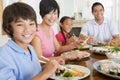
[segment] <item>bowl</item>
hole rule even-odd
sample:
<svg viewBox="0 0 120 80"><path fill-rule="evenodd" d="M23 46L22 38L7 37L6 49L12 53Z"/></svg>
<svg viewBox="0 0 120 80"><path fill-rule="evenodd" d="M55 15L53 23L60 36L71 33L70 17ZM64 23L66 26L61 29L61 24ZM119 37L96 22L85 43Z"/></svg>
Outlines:
<svg viewBox="0 0 120 80"><path fill-rule="evenodd" d="M113 51L109 52L108 52L104 54L108 57L106 58L113 59L120 58L120 51L116 51L118 52L114 51L114 52Z"/></svg>

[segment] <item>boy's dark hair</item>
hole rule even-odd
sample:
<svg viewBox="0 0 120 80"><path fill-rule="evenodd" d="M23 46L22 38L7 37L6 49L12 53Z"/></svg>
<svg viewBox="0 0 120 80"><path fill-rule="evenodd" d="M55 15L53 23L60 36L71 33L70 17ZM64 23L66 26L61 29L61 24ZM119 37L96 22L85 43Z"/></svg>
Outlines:
<svg viewBox="0 0 120 80"><path fill-rule="evenodd" d="M55 0L41 0L40 4L39 5L39 9L40 11L39 12L42 18L51 11L53 10L55 12L57 9L58 11L58 18L59 16L60 11L59 6Z"/></svg>
<svg viewBox="0 0 120 80"><path fill-rule="evenodd" d="M102 7L104 11L104 6L99 2L95 2L94 4L93 2L92 8L92 12L93 14L94 7L99 5L103 6Z"/></svg>
<svg viewBox="0 0 120 80"><path fill-rule="evenodd" d="M63 16L60 20L60 23L64 24L62 23L67 19L71 19L72 21L72 18L67 16ZM63 31L64 31L60 25L60 29L65 41L65 45L67 41L66 40L65 35ZM69 33L68 32L68 34L69 34Z"/></svg>
<svg viewBox="0 0 120 80"><path fill-rule="evenodd" d="M12 38L13 36L13 32L11 24L11 22L15 21L15 23L18 19L23 18L25 20L29 19L35 21L37 27L36 14L32 7L27 4L18 2L17 2L15 3L14 3L8 6L4 9L2 19L3 17L3 22L2 27L3 29L8 35L9 36Z"/></svg>

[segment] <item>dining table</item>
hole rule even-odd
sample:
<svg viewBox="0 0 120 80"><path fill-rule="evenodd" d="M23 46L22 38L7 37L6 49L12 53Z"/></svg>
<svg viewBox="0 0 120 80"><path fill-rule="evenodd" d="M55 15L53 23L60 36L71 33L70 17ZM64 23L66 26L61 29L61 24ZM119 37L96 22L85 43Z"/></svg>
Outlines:
<svg viewBox="0 0 120 80"><path fill-rule="evenodd" d="M66 64L76 65L85 67L89 69L90 71L90 75L82 79L83 80L118 80L120 79L115 79L100 73L99 72L95 70L93 66L94 62L105 59L107 59L106 55L103 55L97 54L89 50L83 50L86 51L91 54L90 55L89 57L78 60L70 60L66 61ZM47 79L50 80L55 80L53 79ZM81 79L80 78L80 80L81 80Z"/></svg>
<svg viewBox="0 0 120 80"><path fill-rule="evenodd" d="M90 71L90 75L87 77L81 80L117 80L119 79L115 79L102 74L95 70L93 66L94 62L98 61L99 60L107 59L106 55L104 55L96 54L89 50L85 50L90 53L90 56L86 58L84 58L80 60L70 60L66 62L66 64L70 64L83 66L88 68Z"/></svg>

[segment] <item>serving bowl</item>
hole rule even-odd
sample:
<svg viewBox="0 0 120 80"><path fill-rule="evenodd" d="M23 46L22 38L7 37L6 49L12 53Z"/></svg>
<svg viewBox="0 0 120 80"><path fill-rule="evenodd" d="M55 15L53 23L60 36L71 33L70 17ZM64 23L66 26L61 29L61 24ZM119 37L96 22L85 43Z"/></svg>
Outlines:
<svg viewBox="0 0 120 80"><path fill-rule="evenodd" d="M104 54L106 55L108 59L113 59L120 58L120 51L111 51Z"/></svg>

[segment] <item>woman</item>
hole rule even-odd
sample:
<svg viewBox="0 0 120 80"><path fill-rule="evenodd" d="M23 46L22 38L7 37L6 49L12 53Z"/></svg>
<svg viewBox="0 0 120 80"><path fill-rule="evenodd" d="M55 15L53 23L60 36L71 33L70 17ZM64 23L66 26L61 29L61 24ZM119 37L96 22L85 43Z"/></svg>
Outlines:
<svg viewBox="0 0 120 80"><path fill-rule="evenodd" d="M78 45L73 45L71 44L67 46L60 46L60 45L55 36L54 37L54 32L52 28L52 27L57 19L58 19L59 15L60 12L59 7L56 1L54 0L41 0L39 7L40 11L40 14L42 18L42 23L40 24L38 24L36 36L32 41L31 43L33 46L37 54L39 59L43 59L40 57L43 56L49 58L53 57L54 55L54 53L59 53L59 55L61 54L60 53L65 51L70 50L76 47ZM67 59L63 56L62 57L60 56L58 57L56 57L58 61L59 58Z"/></svg>

